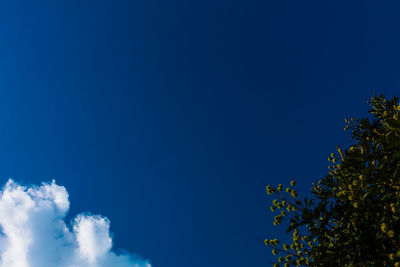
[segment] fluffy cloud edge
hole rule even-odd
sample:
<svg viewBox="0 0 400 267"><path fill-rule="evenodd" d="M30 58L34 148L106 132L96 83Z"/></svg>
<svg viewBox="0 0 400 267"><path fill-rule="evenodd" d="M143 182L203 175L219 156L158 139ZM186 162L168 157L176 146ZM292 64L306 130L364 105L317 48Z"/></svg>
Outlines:
<svg viewBox="0 0 400 267"><path fill-rule="evenodd" d="M70 205L68 192L65 187L56 184L55 179L48 183L44 182L40 185L22 186L10 178L0 191L0 267L97 267L151 267L151 263L134 254L117 254L111 250L113 244L110 232L110 221L105 217L100 215L82 214L77 215L69 227L64 221Z"/></svg>

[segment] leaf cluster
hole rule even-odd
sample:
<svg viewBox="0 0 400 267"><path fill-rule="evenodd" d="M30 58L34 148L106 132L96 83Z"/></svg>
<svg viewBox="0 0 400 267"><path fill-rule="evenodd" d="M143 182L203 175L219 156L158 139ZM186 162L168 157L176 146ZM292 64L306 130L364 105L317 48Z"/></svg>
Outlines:
<svg viewBox="0 0 400 267"><path fill-rule="evenodd" d="M329 156L328 174L311 187L312 199L299 199L295 187L295 181L283 192L281 184L276 188L267 185L267 194L278 196L279 200L275 199L271 208L272 212L282 211L279 215L274 217L274 225L279 226L284 220L288 221L287 232L293 232L293 243L280 245L276 242L270 242L267 238L265 244L271 248L278 259L273 266L400 266L400 107L398 98L387 99L383 95L372 97L369 102L371 108L369 117L360 119L345 119L346 125L344 129L351 132L351 136L354 143L345 150L338 146L337 151ZM282 213L285 207L286 211Z"/></svg>

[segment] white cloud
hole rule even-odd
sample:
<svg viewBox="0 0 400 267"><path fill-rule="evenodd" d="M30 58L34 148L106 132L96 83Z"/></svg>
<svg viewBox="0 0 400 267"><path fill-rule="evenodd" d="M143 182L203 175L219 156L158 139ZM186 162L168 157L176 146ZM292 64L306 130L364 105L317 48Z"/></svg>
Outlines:
<svg viewBox="0 0 400 267"><path fill-rule="evenodd" d="M147 261L140 260L136 255L117 255L112 250L112 239L109 231L110 223L107 218L96 215L80 214L74 220L71 227L67 226L64 219L69 209L68 193L64 187L54 183L44 183L40 186L24 187L10 179L0 192L0 267L152 267Z"/></svg>

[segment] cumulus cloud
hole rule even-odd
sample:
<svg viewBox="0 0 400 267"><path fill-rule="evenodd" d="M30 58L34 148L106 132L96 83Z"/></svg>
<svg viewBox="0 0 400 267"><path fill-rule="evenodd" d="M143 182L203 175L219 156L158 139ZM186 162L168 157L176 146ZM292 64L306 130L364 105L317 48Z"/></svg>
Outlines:
<svg viewBox="0 0 400 267"><path fill-rule="evenodd" d="M26 187L18 184L10 179L0 192L0 267L152 267L147 261L141 260L136 256L131 254L119 255L112 251L112 239L110 235L110 221L103 216L84 214L79 214L69 227L64 220L70 206L67 190L62 186L57 185L54 181L37 186Z"/></svg>

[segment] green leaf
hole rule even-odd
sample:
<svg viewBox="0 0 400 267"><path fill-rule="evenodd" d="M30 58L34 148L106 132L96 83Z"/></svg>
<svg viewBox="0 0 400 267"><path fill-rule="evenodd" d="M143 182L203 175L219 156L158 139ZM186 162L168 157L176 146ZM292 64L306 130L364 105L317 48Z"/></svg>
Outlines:
<svg viewBox="0 0 400 267"><path fill-rule="evenodd" d="M398 119L387 119L386 122L386 124L390 127L394 129L396 129L400 130L400 120Z"/></svg>
<svg viewBox="0 0 400 267"><path fill-rule="evenodd" d="M382 199L382 201L387 199L391 197L393 194L394 193L390 193L385 195L384 196Z"/></svg>

